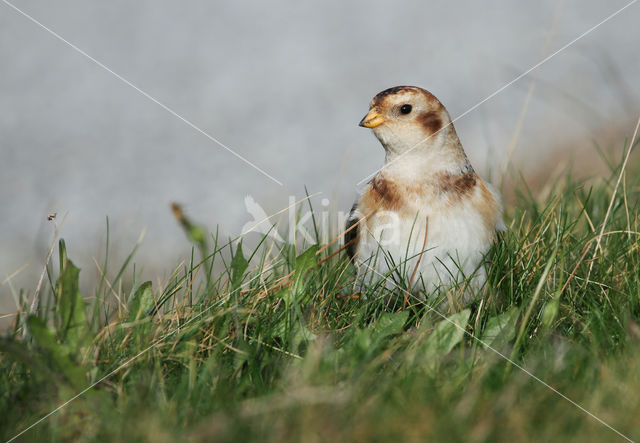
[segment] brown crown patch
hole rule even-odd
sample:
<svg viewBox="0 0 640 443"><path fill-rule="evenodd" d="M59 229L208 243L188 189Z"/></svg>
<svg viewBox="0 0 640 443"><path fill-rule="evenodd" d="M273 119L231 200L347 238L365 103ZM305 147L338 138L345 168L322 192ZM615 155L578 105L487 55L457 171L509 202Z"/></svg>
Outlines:
<svg viewBox="0 0 640 443"><path fill-rule="evenodd" d="M426 131L432 134L437 132L442 129L443 123L441 118L438 112L432 111L427 112L423 112L417 117L417 121L421 124Z"/></svg>
<svg viewBox="0 0 640 443"><path fill-rule="evenodd" d="M372 105L375 106L379 105L387 96L396 94L401 92L410 91L415 91L416 89L415 87L407 86L396 86L382 91L375 96L372 101Z"/></svg>
<svg viewBox="0 0 640 443"><path fill-rule="evenodd" d="M380 106L384 100L387 96L392 95L403 92L412 92L421 94L426 97L428 102L434 101L439 103L436 97L428 91L418 87L414 86L397 86L395 87L389 88L379 93L374 97L372 101L371 106Z"/></svg>

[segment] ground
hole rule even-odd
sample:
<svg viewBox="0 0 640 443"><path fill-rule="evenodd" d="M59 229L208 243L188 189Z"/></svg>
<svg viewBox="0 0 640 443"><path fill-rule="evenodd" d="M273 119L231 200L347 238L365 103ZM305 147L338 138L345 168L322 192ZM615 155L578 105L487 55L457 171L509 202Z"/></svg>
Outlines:
<svg viewBox="0 0 640 443"><path fill-rule="evenodd" d="M612 167L608 178L579 182L566 175L551 183L553 192L536 195L522 182L505 212L508 228L488 256L489 281L472 305L464 307L454 303L463 287L448 290L445 303L410 298L406 306L401 287L390 294L382 283L354 292L352 266L337 245L283 245L269 252L268 239L253 249L209 235L179 212L180 220L194 246L193 258L161 285L137 281L132 259L115 268L106 257L90 298L78 290L78 269L73 262L73 245L61 242L42 289L38 308L31 312L32 301L22 297L20 314L0 342L0 437L24 440L176 441L286 440L381 441L415 440L458 441L619 441L640 439L640 191L636 167L623 172L620 164Z"/></svg>

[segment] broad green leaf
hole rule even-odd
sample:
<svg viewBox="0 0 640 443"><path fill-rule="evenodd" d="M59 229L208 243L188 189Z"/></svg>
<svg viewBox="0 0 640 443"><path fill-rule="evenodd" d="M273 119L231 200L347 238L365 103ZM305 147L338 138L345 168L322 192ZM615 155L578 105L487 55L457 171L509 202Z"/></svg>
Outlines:
<svg viewBox="0 0 640 443"><path fill-rule="evenodd" d="M296 258L295 266L295 270L291 286L285 288L278 293L275 297L281 297L289 307L293 301L299 299L304 293L304 283L307 272L317 264L317 254L318 246L314 245L310 247Z"/></svg>
<svg viewBox="0 0 640 443"><path fill-rule="evenodd" d="M64 273L63 272L65 262L66 264L67 259L66 244L64 240L65 239L60 239L58 247L59 257L60 274Z"/></svg>
<svg viewBox="0 0 640 443"><path fill-rule="evenodd" d="M545 327L549 328L553 323L559 311L559 297L555 297L548 301L545 305L543 309L542 318L542 322Z"/></svg>
<svg viewBox="0 0 640 443"><path fill-rule="evenodd" d="M361 351L368 355L374 355L378 350L385 340L389 337L402 332L409 315L408 311L403 311L395 313L383 313L378 320L369 325L367 328L354 330L353 344Z"/></svg>
<svg viewBox="0 0 640 443"><path fill-rule="evenodd" d="M154 301L152 289L152 281L148 281L141 284L136 291L131 302L130 303L128 319L129 322L137 320L145 316L148 311L154 306Z"/></svg>
<svg viewBox="0 0 640 443"><path fill-rule="evenodd" d="M519 316L519 311L517 307L514 307L498 316L492 317L488 320L480 338L484 342L485 346L496 347L500 347L507 343L515 337L517 320Z"/></svg>
<svg viewBox="0 0 640 443"><path fill-rule="evenodd" d="M446 319L437 323L434 329L421 346L419 352L423 353L422 358L426 363L428 367L433 368L436 366L440 359L447 355L456 345L462 341L465 333L464 331L470 315L470 310L466 309L458 313L452 315Z"/></svg>
<svg viewBox="0 0 640 443"><path fill-rule="evenodd" d="M248 266L248 263L244 256L242 246L242 242L240 242L237 247L236 252L231 262L231 283L232 291L236 289L240 286L245 272Z"/></svg>
<svg viewBox="0 0 640 443"><path fill-rule="evenodd" d="M379 340L398 333L402 332L409 315L409 311L400 311L402 312L390 313L383 313L380 318L369 327L371 331L372 338Z"/></svg>
<svg viewBox="0 0 640 443"><path fill-rule="evenodd" d="M53 329L47 327L43 320L33 315L27 319L27 323L32 336L38 344L46 353L50 357L55 369L63 375L75 389L80 390L86 386L86 381L85 370L81 366L74 362L71 355L72 351L69 347L57 342L55 332Z"/></svg>
<svg viewBox="0 0 640 443"><path fill-rule="evenodd" d="M296 258L294 279L291 296L298 298L303 292L304 282L308 271L312 269L317 263L317 256L318 246L314 245L310 247Z"/></svg>
<svg viewBox="0 0 640 443"><path fill-rule="evenodd" d="M62 342L68 344L73 351L77 352L81 346L86 345L88 337L88 328L85 310L85 302L79 290L79 273L80 271L66 255L66 249L63 239L59 244L60 257L61 261L61 273L58 279L57 286L57 312L59 317L58 328L58 336Z"/></svg>
<svg viewBox="0 0 640 443"><path fill-rule="evenodd" d="M275 296L277 298L282 298L285 302L288 307L295 298L295 293L290 286L286 288L284 288L276 293Z"/></svg>
<svg viewBox="0 0 640 443"><path fill-rule="evenodd" d="M301 254L297 256L295 266L296 271L296 275L302 275L303 274L317 264L317 259L318 245L312 245L306 250Z"/></svg>

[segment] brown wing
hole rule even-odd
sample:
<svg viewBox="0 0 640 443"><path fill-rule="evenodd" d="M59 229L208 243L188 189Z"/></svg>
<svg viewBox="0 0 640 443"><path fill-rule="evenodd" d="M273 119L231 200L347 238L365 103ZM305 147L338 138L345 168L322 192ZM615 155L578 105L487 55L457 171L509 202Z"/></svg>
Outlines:
<svg viewBox="0 0 640 443"><path fill-rule="evenodd" d="M356 202L352 207L348 218L346 222L344 237L344 242L346 249L347 254L350 259L353 260L356 254L356 249L359 237L359 224L360 218L356 215L357 206Z"/></svg>

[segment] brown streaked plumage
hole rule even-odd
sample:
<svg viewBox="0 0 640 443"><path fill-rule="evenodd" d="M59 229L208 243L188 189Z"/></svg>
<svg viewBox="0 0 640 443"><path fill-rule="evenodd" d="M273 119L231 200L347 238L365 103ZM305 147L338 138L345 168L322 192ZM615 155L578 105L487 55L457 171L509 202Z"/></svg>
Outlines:
<svg viewBox="0 0 640 443"><path fill-rule="evenodd" d="M502 209L499 202L488 188L486 184L481 182L479 186L481 193L481 197L473 201L474 206L480 215L487 231L491 233L491 238L495 239L496 230L500 231L505 230L504 223L502 219Z"/></svg>
<svg viewBox="0 0 640 443"><path fill-rule="evenodd" d="M371 128L386 151L385 165L371 181L352 209L347 222L347 229L352 228L345 236L348 254L365 273L373 269L380 275L389 272L389 263L405 262L413 272L409 280L412 284L417 270L420 283L411 289L415 292L428 291L457 282L462 277L472 276L477 287L485 282L483 257L495 239L497 230L504 229L498 195L473 169L465 153L446 109L432 93L414 86L398 86L380 92L371 101L369 113L360 122L361 126ZM374 268L368 264L381 248L392 260L376 260Z"/></svg>
<svg viewBox="0 0 640 443"><path fill-rule="evenodd" d="M373 200L371 205L373 206L389 210L396 210L401 206L403 197L402 190L393 182L387 180L381 176L375 176L370 182L371 186L370 191L367 196Z"/></svg>
<svg viewBox="0 0 640 443"><path fill-rule="evenodd" d="M453 174L446 172L437 175L435 182L441 192L446 193L458 199L462 199L471 192L476 186L478 182L478 178L475 172L472 170L468 172L459 174Z"/></svg>
<svg viewBox="0 0 640 443"><path fill-rule="evenodd" d="M344 241L348 257L352 260L354 259L356 252L356 247L359 240L359 229L360 229L358 225L360 221L359 219L349 217L347 221L344 236ZM352 213L356 210L357 204L354 204L351 209L350 213Z"/></svg>

